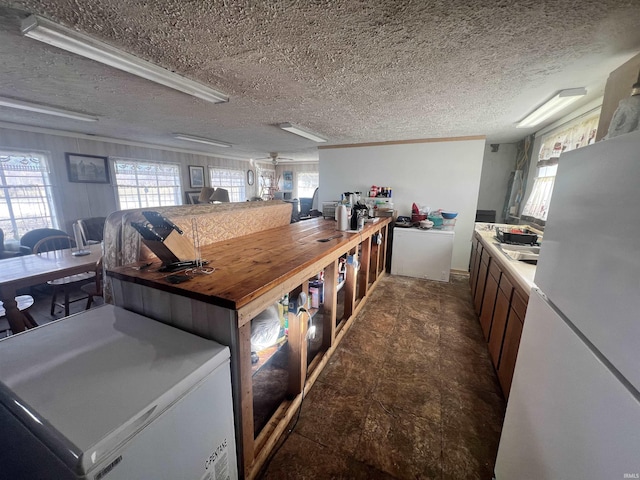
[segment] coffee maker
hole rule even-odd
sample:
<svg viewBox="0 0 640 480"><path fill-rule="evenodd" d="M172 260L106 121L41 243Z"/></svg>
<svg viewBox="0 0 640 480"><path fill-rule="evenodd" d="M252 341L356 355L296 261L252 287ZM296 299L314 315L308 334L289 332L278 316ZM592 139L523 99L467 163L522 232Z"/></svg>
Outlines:
<svg viewBox="0 0 640 480"><path fill-rule="evenodd" d="M352 211L350 227L351 230L358 230L360 225L364 224L358 221L367 217L368 211L368 206L358 203L352 206Z"/></svg>

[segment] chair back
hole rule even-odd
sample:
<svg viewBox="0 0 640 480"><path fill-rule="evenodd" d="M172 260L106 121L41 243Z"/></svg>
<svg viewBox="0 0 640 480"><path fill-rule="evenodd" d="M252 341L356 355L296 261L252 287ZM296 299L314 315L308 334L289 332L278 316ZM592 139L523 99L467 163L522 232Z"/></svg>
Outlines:
<svg viewBox="0 0 640 480"><path fill-rule="evenodd" d="M64 234L66 235L54 235L44 238L40 240L34 245L33 249L33 253L38 254L46 252L67 249L71 249L75 244L75 242L71 236Z"/></svg>
<svg viewBox="0 0 640 480"><path fill-rule="evenodd" d="M39 228L25 233L20 240L21 245L29 247L34 254L35 252L34 247L39 241L48 237L55 236L68 236L68 234L61 230L49 228Z"/></svg>
<svg viewBox="0 0 640 480"><path fill-rule="evenodd" d="M78 222L82 231L85 242L90 240L99 242L103 241L103 235L106 218L104 217L90 217L92 218L79 219Z"/></svg>

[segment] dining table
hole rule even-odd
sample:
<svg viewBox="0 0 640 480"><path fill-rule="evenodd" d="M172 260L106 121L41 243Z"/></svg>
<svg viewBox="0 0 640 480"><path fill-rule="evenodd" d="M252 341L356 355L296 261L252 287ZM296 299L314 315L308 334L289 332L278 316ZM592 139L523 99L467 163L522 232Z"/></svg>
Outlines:
<svg viewBox="0 0 640 480"><path fill-rule="evenodd" d="M78 250L76 248L51 251L4 259L0 260L0 299L3 303L11 331L15 334L36 326L18 309L15 298L19 289L45 283L52 280L82 273L95 271L96 264L102 255L102 244L96 244L84 246L84 251L89 253L77 256Z"/></svg>

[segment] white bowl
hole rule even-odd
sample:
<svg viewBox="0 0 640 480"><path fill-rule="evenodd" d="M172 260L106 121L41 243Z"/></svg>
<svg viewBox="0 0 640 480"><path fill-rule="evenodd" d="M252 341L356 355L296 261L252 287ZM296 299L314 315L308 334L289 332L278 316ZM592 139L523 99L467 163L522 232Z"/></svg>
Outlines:
<svg viewBox="0 0 640 480"><path fill-rule="evenodd" d="M423 220L421 221L420 222L420 228L427 229L429 229L433 227L435 223L429 220Z"/></svg>

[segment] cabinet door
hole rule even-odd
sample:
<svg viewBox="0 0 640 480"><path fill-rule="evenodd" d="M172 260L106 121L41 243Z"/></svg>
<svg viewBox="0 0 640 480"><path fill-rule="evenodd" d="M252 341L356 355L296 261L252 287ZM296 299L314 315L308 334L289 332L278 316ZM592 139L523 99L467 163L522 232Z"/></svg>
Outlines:
<svg viewBox="0 0 640 480"><path fill-rule="evenodd" d="M489 269L489 263L491 262L491 258L487 250L484 250L482 254L480 264L476 289L474 299L474 306L476 314L480 315L481 313L482 304L485 291L486 282Z"/></svg>
<svg viewBox="0 0 640 480"><path fill-rule="evenodd" d="M497 369L499 362L510 305L510 301L502 290L503 289L498 289L495 306L492 325L489 340L489 351L494 365Z"/></svg>
<svg viewBox="0 0 640 480"><path fill-rule="evenodd" d="M498 289L498 282L491 273L487 277L487 278L484 296L480 318L480 322L485 339L487 342L489 339L494 313L494 309L496 301Z"/></svg>
<svg viewBox="0 0 640 480"><path fill-rule="evenodd" d="M476 289L481 257L483 249L482 245L479 242L474 261L473 269L471 273L471 293L473 298L475 299L475 295Z"/></svg>
<svg viewBox="0 0 640 480"><path fill-rule="evenodd" d="M503 345L498 367L498 378L505 396L508 399L510 389L519 347L523 326L523 321L516 312L513 306L510 311L504 336Z"/></svg>
<svg viewBox="0 0 640 480"><path fill-rule="evenodd" d="M473 271L478 247L478 243L479 243L477 239L474 234L474 236L472 239L472 245L470 261L469 266L469 271L470 273L469 280L471 286L473 283Z"/></svg>

